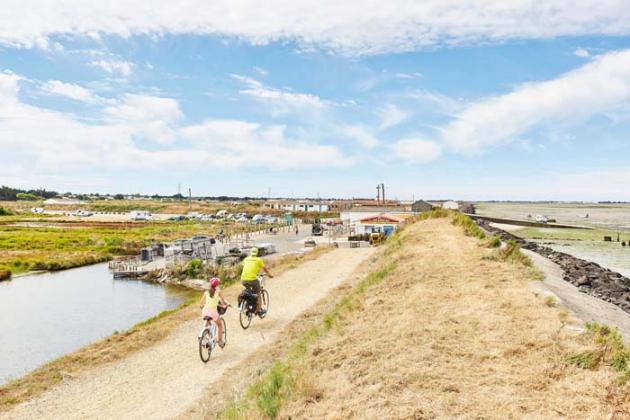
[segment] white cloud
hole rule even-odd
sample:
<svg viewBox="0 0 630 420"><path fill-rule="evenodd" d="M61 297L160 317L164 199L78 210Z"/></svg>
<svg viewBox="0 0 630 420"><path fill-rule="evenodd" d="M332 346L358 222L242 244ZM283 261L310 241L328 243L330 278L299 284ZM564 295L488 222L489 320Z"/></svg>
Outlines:
<svg viewBox="0 0 630 420"><path fill-rule="evenodd" d="M373 135L370 129L362 125L352 125L342 125L340 128L342 135L346 137L355 141L364 148L371 149L375 147L379 144L379 140Z"/></svg>
<svg viewBox="0 0 630 420"><path fill-rule="evenodd" d="M57 80L51 80L42 85L42 91L48 94L66 97L77 101L89 103L98 103L101 99L91 90L76 84L62 82Z"/></svg>
<svg viewBox="0 0 630 420"><path fill-rule="evenodd" d="M285 133L286 127L281 125L264 126L260 124L235 120L208 120L199 125L189 126L182 129L182 135L200 148L213 151L221 165L230 167L251 166L261 166L279 169L310 167L345 166L352 163L351 159L344 157L336 147L327 145L321 145L299 141L288 141Z"/></svg>
<svg viewBox="0 0 630 420"><path fill-rule="evenodd" d="M273 169L337 167L352 164L352 160L334 146L303 141L289 136L283 126L265 125L233 120L211 120L198 125L181 125L183 115L176 100L145 95L125 95L115 104L104 108L104 120L88 124L69 114L47 110L23 103L18 98L20 75L0 72L0 129L2 136L0 143L0 167L7 166L16 155L29 162L29 170L34 174L57 174L72 171L107 169L192 169L238 167L264 167ZM163 144L157 145L143 140L154 140Z"/></svg>
<svg viewBox="0 0 630 420"><path fill-rule="evenodd" d="M630 100L630 50L605 54L581 67L549 81L526 84L509 93L481 100L470 105L456 116L455 120L441 128L441 136L445 143L457 152L474 153L486 146L507 143L530 130L543 124L560 123L583 122L594 115L608 112L613 110Z"/></svg>
<svg viewBox="0 0 630 420"><path fill-rule="evenodd" d="M590 55L589 51L587 49L583 48L577 48L573 53L575 56L583 58L588 58Z"/></svg>
<svg viewBox="0 0 630 420"><path fill-rule="evenodd" d="M279 41L295 42L305 49L322 48L347 54L372 54L396 51L407 51L435 46L495 42L518 39L542 39L563 36L606 35L630 35L630 10L625 0L583 0L576 2L561 0L538 2L527 0L487 0L480 2L465 0L394 0L388 1L374 0L340 2L335 0L304 1L297 3L292 0L271 0L263 2L252 0L225 1L185 0L180 1L156 0L149 2L133 2L118 0L103 2L87 2L83 0L67 0L52 7L45 1L5 0L0 12L0 44L25 47L48 46L48 37L54 34L77 35L99 39L102 33L128 37L133 35L194 34L227 36L257 44Z"/></svg>
<svg viewBox="0 0 630 420"><path fill-rule="evenodd" d="M393 104L388 104L383 108L379 111L381 122L379 129L382 130L398 125L403 122L407 120L412 114L401 109L397 106Z"/></svg>
<svg viewBox="0 0 630 420"><path fill-rule="evenodd" d="M254 98L260 101L268 103L273 107L273 112L280 114L286 113L292 111L308 109L309 110L319 110L325 108L325 103L322 99L315 95L281 90L269 87L254 79L246 76L238 75L232 75L233 78L246 85L246 88L239 91L240 93Z"/></svg>
<svg viewBox="0 0 630 420"><path fill-rule="evenodd" d="M398 140L393 146L394 152L399 159L412 163L427 163L435 160L440 157L442 150L441 146L434 141L412 138Z"/></svg>
<svg viewBox="0 0 630 420"><path fill-rule="evenodd" d="M133 72L135 65L130 62L121 60L105 59L90 61L89 65L94 67L98 67L110 74L118 74L124 77L129 77Z"/></svg>
<svg viewBox="0 0 630 420"><path fill-rule="evenodd" d="M156 120L160 120L171 123L180 119L183 115L178 102L171 98L153 96L136 94L126 94L114 105L105 108L104 113L113 119L117 120L137 122L143 122Z"/></svg>

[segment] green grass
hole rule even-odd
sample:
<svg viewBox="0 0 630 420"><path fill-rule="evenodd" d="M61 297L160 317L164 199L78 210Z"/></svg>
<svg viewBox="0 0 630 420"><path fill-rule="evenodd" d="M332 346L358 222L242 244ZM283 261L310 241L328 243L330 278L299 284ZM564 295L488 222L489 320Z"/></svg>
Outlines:
<svg viewBox="0 0 630 420"><path fill-rule="evenodd" d="M603 236L610 236L616 241L617 232L603 229L574 229L552 228L540 228L526 227L528 228L519 229L513 232L516 236L526 239L549 241L561 240L572 241L603 241ZM621 232L620 234L621 238L627 240L630 236L627 232Z"/></svg>
<svg viewBox="0 0 630 420"><path fill-rule="evenodd" d="M133 225L83 226L61 224L50 227L32 227L0 225L0 268L10 271L15 274L33 270L59 270L106 261L118 255L137 254L141 248L150 245L152 241L165 242L201 234L214 235L222 226L213 224L190 222L154 222L152 223L138 223ZM225 228L226 232L255 228L251 226L230 226Z"/></svg>
<svg viewBox="0 0 630 420"><path fill-rule="evenodd" d="M597 368L601 365L606 365L612 367L619 375L620 382L625 383L630 379L630 348L626 346L620 333L617 328L611 328L606 325L594 322L588 322L585 324L586 332L591 338L595 348L576 353L568 357L568 362L585 369L593 369Z"/></svg>
<svg viewBox="0 0 630 420"><path fill-rule="evenodd" d="M452 223L457 226L461 226L467 236L474 237L478 239L485 239L486 235L485 231L478 226L476 222L469 217L461 213L455 212L452 218Z"/></svg>
<svg viewBox="0 0 630 420"><path fill-rule="evenodd" d="M489 248L498 248L501 246L502 242L500 237L496 235L492 236L487 239L486 246Z"/></svg>

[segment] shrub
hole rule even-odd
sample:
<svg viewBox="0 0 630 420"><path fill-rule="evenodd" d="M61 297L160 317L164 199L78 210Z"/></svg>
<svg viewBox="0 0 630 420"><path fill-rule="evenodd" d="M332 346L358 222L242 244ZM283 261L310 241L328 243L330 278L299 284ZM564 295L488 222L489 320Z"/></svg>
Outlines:
<svg viewBox="0 0 630 420"><path fill-rule="evenodd" d="M513 263L519 263L529 267L533 266L531 259L527 256L521 252L520 246L513 240L507 242L505 247L498 250L498 258L503 261L507 261Z"/></svg>
<svg viewBox="0 0 630 420"><path fill-rule="evenodd" d="M34 201L40 200L42 198L34 194L28 193L18 193L16 196L17 200Z"/></svg>
<svg viewBox="0 0 630 420"><path fill-rule="evenodd" d="M11 271L7 268L9 267L1 266L0 267L0 281L7 280L11 278Z"/></svg>
<svg viewBox="0 0 630 420"><path fill-rule="evenodd" d="M469 236L475 237L479 239L485 239L486 235L485 231L478 226L473 219L461 213L457 212L458 213L454 213L452 223L457 226L461 226L463 228L466 235Z"/></svg>
<svg viewBox="0 0 630 420"><path fill-rule="evenodd" d="M423 213L418 216L418 220L424 220L436 218L444 218L449 217L454 213L446 209L440 208L435 208L431 210Z"/></svg>
<svg viewBox="0 0 630 420"><path fill-rule="evenodd" d="M591 369L598 367L601 363L605 363L621 374L621 381L624 382L630 379L630 349L625 345L622 337L617 328L611 328L606 325L588 321L585 325L587 332L590 335L597 347L593 349L588 350L577 353L568 357L568 361L582 368Z"/></svg>
<svg viewBox="0 0 630 420"><path fill-rule="evenodd" d="M196 278L201 274L203 266L203 262L199 259L191 259L193 260L189 261L186 267L186 273L188 277L192 278Z"/></svg>
<svg viewBox="0 0 630 420"><path fill-rule="evenodd" d="M3 208L5 207L0 207L0 216L7 216L12 215L12 211L11 213L8 209Z"/></svg>
<svg viewBox="0 0 630 420"><path fill-rule="evenodd" d="M487 246L489 248L498 248L500 247L502 242L500 237L496 235L494 235L488 239Z"/></svg>

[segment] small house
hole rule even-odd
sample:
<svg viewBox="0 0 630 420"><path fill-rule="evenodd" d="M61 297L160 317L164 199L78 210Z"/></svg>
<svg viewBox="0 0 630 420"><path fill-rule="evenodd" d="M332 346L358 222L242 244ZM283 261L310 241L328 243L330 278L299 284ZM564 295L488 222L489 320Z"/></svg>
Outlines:
<svg viewBox="0 0 630 420"><path fill-rule="evenodd" d="M433 205L427 202L422 200L419 200L412 203L411 208L412 212L416 213L420 213L432 210L433 206Z"/></svg>
<svg viewBox="0 0 630 420"><path fill-rule="evenodd" d="M403 220L403 219L384 213L373 216L369 216L359 220L356 233L361 234L378 232L382 232L386 235L392 234Z"/></svg>

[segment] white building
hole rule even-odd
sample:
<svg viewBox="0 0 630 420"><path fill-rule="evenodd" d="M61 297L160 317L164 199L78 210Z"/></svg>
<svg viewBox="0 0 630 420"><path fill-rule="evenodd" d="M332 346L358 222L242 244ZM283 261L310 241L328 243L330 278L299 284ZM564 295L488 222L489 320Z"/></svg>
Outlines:
<svg viewBox="0 0 630 420"><path fill-rule="evenodd" d="M264 207L277 210L289 211L302 212L327 212L330 210L330 206L328 203L312 201L300 200L273 200L265 203Z"/></svg>
<svg viewBox="0 0 630 420"><path fill-rule="evenodd" d="M446 209L455 210L459 210L459 205L457 202L453 201L447 201L442 204L442 208Z"/></svg>

